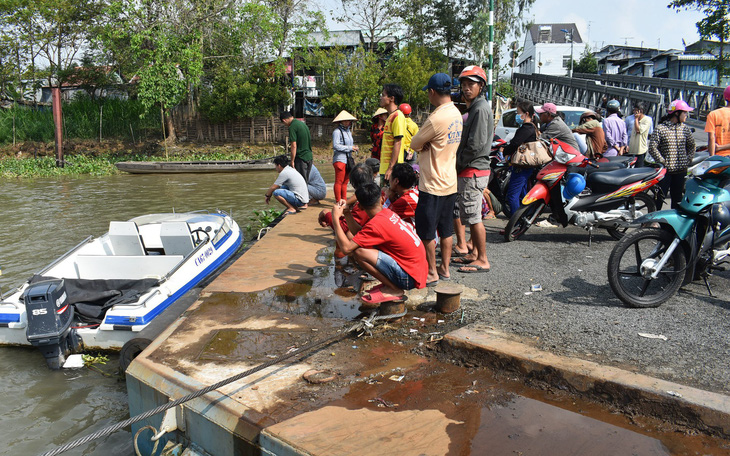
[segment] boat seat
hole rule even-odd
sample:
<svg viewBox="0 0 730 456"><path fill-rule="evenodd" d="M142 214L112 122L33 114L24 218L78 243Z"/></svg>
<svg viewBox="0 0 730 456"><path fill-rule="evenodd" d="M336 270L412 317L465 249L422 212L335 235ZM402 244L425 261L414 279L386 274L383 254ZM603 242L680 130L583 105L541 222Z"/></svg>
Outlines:
<svg viewBox="0 0 730 456"><path fill-rule="evenodd" d="M111 221L108 234L108 238L111 244L114 255L125 256L145 255L145 249L137 226L135 222L128 221L124 222L116 221Z"/></svg>
<svg viewBox="0 0 730 456"><path fill-rule="evenodd" d="M191 253L195 248L189 226L186 222L180 221L174 222L162 222L160 228L160 238L165 255L181 255L185 257Z"/></svg>
<svg viewBox="0 0 730 456"><path fill-rule="evenodd" d="M165 275L183 260L183 256L175 255L116 256L98 255L78 255L75 259L75 265L79 278L86 279L139 279L151 277L158 278Z"/></svg>

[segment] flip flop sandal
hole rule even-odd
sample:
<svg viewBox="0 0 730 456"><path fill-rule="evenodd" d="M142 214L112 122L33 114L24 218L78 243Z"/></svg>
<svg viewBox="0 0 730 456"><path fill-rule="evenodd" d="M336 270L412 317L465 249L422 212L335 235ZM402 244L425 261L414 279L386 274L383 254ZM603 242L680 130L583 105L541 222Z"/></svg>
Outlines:
<svg viewBox="0 0 730 456"><path fill-rule="evenodd" d="M485 273L490 271L490 268L486 268L476 265L466 265L456 270L461 273Z"/></svg>
<svg viewBox="0 0 730 456"><path fill-rule="evenodd" d="M364 303L372 305L375 304L380 304L388 302L401 302L407 299L405 296L394 296L386 297L379 288L378 290L366 296L361 297L361 299Z"/></svg>
<svg viewBox="0 0 730 456"><path fill-rule="evenodd" d="M372 292L376 292L383 288L384 284L381 283L381 284L376 285L369 289L363 293L363 296L371 294Z"/></svg>
<svg viewBox="0 0 730 456"><path fill-rule="evenodd" d="M468 265L474 261L475 260L466 260L465 257L460 257L453 259L450 264Z"/></svg>

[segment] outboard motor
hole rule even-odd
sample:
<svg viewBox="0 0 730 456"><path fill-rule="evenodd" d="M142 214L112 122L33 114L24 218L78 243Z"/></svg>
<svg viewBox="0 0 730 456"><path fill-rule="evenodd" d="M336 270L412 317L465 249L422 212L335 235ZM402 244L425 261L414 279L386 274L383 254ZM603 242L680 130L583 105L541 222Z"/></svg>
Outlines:
<svg viewBox="0 0 730 456"><path fill-rule="evenodd" d="M26 307L28 322L26 336L29 342L40 349L46 360L48 367L55 370L62 367L68 355L80 346L80 341L75 330L71 328L74 313L74 309L69 303L63 279L53 279L32 284L24 292L22 298Z"/></svg>

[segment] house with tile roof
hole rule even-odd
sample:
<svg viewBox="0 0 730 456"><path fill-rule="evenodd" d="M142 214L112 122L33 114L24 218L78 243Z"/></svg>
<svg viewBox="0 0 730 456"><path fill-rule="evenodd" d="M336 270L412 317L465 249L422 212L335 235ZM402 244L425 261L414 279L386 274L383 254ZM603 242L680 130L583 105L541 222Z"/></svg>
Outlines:
<svg viewBox="0 0 730 456"><path fill-rule="evenodd" d="M518 58L518 65L514 72L529 74L535 73L560 76L567 76L570 70L571 48L572 43L572 58L578 61L585 48L585 44L575 23L558 23L556 24L535 24L527 31L522 52Z"/></svg>

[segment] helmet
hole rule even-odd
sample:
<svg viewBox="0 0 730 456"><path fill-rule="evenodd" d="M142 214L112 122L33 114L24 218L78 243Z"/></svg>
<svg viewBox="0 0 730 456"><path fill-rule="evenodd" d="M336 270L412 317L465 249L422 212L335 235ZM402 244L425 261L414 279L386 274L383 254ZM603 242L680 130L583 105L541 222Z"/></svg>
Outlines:
<svg viewBox="0 0 730 456"><path fill-rule="evenodd" d="M724 97L725 100L730 101L730 86L727 86L723 93Z"/></svg>
<svg viewBox="0 0 730 456"><path fill-rule="evenodd" d="M569 173L566 178L565 185L563 191L563 195L566 200L570 199L579 194L584 190L586 186L586 182L585 178L582 174L576 173Z"/></svg>
<svg viewBox="0 0 730 456"><path fill-rule="evenodd" d="M620 101L614 99L609 101L608 102L606 106L607 110L611 112L619 112L620 108Z"/></svg>
<svg viewBox="0 0 730 456"><path fill-rule="evenodd" d="M677 100L672 101L668 109L668 112L671 113L678 111L682 111L691 112L695 109L690 107L685 101L679 99Z"/></svg>
<svg viewBox="0 0 730 456"><path fill-rule="evenodd" d="M458 79L461 81L462 79L467 78L476 82L480 80L486 85L487 83L487 78L485 70L478 66L472 65L464 68L461 72Z"/></svg>
<svg viewBox="0 0 730 456"><path fill-rule="evenodd" d="M412 109L410 105L406 103L403 103L398 106L398 109L406 116L410 115L412 111Z"/></svg>
<svg viewBox="0 0 730 456"><path fill-rule="evenodd" d="M730 210L725 204L721 203L717 203L712 205L710 215L710 223L712 228L719 231L730 225Z"/></svg>

